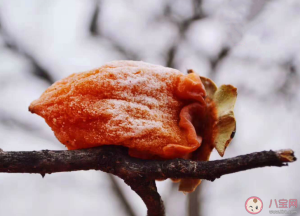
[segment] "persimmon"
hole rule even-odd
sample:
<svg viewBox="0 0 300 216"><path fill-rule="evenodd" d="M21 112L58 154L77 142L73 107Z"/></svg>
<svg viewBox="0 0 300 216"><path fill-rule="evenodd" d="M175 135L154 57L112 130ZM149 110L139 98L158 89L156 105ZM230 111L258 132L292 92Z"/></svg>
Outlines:
<svg viewBox="0 0 300 216"><path fill-rule="evenodd" d="M61 80L56 82L43 93L40 98L31 103L29 110L43 117L58 139L62 143L70 150L88 148L104 145L119 145L128 147L130 156L146 159L157 159L190 158L194 160L208 160L211 150L215 147L222 157L232 137L232 133L236 130L233 109L237 94L236 89L230 85L224 85L219 88L209 79L199 76L192 71L186 75L174 69L137 61L113 61L97 69L86 72L73 74ZM192 192L200 180L182 180L180 188L183 191Z"/></svg>

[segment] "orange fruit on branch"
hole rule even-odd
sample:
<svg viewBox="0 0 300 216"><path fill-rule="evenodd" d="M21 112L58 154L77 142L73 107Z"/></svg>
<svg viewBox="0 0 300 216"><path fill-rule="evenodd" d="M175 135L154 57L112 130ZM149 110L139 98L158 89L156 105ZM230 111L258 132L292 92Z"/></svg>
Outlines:
<svg viewBox="0 0 300 216"><path fill-rule="evenodd" d="M230 85L224 85L219 88L209 79L199 76L192 71L186 75L177 70L147 63L135 61L115 61L106 64L100 68L86 72L73 74L61 80L56 82L43 93L40 98L31 103L29 110L43 117L47 123L51 127L59 141L65 145L69 150L88 148L104 145L119 145L128 147L130 156L146 159L158 159L189 158L195 160L208 160L211 150L215 147L222 157L232 137L232 134L235 130L235 122L233 110L237 94L236 88ZM186 179L181 182L180 190L192 192L200 180L192 180Z"/></svg>

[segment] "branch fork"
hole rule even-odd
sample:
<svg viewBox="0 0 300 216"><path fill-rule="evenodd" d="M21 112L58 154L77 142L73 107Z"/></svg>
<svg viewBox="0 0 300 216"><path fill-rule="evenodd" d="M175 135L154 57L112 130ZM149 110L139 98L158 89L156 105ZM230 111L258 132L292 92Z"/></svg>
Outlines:
<svg viewBox="0 0 300 216"><path fill-rule="evenodd" d="M161 216L165 215L163 202L157 190L155 182L156 179L177 178L183 178L204 179L212 181L224 175L255 168L270 166L275 166L280 167L289 165L288 163L296 161L293 150L288 149L276 151L265 151L248 154L226 159L211 161L193 161L184 159L162 160L144 160L130 157L128 154L128 149L121 146L103 146L95 148L77 150L55 151L50 150L34 151L23 151L7 152L0 149L0 172L5 173L32 173L41 174L44 178L45 174L83 170L99 170L116 175L121 178L141 197L148 209L148 216Z"/></svg>

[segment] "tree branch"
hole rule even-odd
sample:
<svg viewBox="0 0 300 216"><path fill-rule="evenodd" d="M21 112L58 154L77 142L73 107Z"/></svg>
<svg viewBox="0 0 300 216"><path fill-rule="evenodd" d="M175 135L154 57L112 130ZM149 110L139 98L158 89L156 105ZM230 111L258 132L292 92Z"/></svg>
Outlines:
<svg viewBox="0 0 300 216"><path fill-rule="evenodd" d="M108 175L112 184L112 187L116 195L116 196L121 202L123 206L124 210L124 215L126 214L128 216L135 216L135 214L128 201L124 195L118 183L113 175L110 174Z"/></svg>
<svg viewBox="0 0 300 216"><path fill-rule="evenodd" d="M286 163L296 161L293 150L267 151L257 152L231 158L213 161L193 161L184 159L162 160L145 160L129 157L127 148L119 146L103 146L95 148L67 151L50 151L52 150L10 152L0 151L0 172L13 173L38 173L43 176L48 173L62 172L94 169L99 170L116 175L123 179L144 201L148 209L148 216L164 215L164 210L161 198L157 191L154 179L179 178L187 178L204 179L212 181L224 175L250 169L268 166L275 166L279 167L289 165Z"/></svg>
<svg viewBox="0 0 300 216"><path fill-rule="evenodd" d="M156 187L155 180L149 180L146 178L141 177L139 178L128 178L124 180L126 184L128 184L131 188L134 191L141 197L145 204L148 210L147 213L148 216L164 216L165 214L165 210L163 202L158 192Z"/></svg>

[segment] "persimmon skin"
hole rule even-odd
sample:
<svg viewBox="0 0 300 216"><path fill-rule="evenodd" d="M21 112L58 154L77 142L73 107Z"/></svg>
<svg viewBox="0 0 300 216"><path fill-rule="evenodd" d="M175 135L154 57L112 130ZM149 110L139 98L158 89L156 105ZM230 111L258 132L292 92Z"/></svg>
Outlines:
<svg viewBox="0 0 300 216"><path fill-rule="evenodd" d="M206 104L205 99L206 93L199 77L195 74L186 75L174 69L164 67L136 61L114 61L94 70L81 73L73 74L55 83L46 90L39 99L35 100L29 107L30 111L43 117L47 123L51 127L59 141L65 145L71 150L76 149L89 148L104 145L121 145L129 148L129 152L132 156L142 158L183 158L200 147L202 139L196 132L192 122L195 115L200 116L205 114Z"/></svg>

